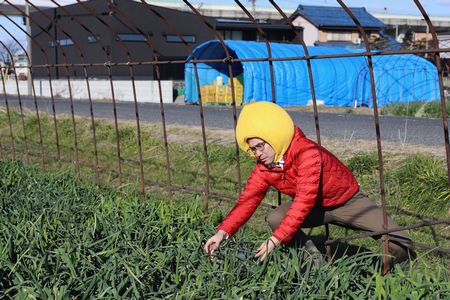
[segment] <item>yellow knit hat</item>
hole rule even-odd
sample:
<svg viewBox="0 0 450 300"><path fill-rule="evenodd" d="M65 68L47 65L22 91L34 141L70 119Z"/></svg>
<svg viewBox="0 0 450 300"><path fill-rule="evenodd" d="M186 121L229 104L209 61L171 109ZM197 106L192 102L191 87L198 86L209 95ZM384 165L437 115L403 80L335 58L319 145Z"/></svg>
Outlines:
<svg viewBox="0 0 450 300"><path fill-rule="evenodd" d="M259 138L269 143L274 150L276 154L274 162L278 162L288 148L294 135L294 124L288 113L281 107L271 102L255 102L244 106L239 116L236 127L236 137L238 145L242 150L247 152L249 148L248 139L253 138Z"/></svg>

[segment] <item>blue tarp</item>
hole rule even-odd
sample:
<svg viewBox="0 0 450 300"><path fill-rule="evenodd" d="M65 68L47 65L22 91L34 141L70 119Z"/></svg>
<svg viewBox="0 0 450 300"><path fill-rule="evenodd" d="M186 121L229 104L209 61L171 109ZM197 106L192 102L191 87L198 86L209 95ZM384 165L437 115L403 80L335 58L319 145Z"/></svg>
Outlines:
<svg viewBox="0 0 450 300"><path fill-rule="evenodd" d="M439 99L439 87L436 67L425 59L415 55L407 54L391 55L372 56L377 100L380 106L399 102L420 101L430 101ZM355 106L372 106L372 99L368 61L366 57L342 57L344 58L312 59L311 62L316 98L319 102L329 106ZM278 104L284 106L298 106L307 105L312 99L306 60L288 60L286 61L273 61L273 66L275 93L275 99ZM243 76L244 93L243 98L244 103L255 101L272 101L269 61L253 62L233 63L233 77ZM250 58L268 58L266 43L259 42L225 40L226 45L232 57L241 59ZM228 84L229 73L227 62L218 63L197 63L200 85L211 85L218 75L222 77L224 84ZM188 61L194 57L198 59L222 59L226 57L224 50L219 41L213 40L204 43L195 48ZM198 92L195 78L194 65L186 62L185 69L185 102L198 102ZM273 58L304 56L303 48L297 44L270 43ZM309 56L336 54L359 53L363 50L332 47L320 47L308 46Z"/></svg>

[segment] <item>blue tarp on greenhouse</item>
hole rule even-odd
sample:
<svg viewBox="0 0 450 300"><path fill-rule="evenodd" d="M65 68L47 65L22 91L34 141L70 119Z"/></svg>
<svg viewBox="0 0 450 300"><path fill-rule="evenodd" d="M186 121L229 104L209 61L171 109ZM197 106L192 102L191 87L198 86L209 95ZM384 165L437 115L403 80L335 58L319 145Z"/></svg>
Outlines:
<svg viewBox="0 0 450 300"><path fill-rule="evenodd" d="M374 76L378 105L382 106L393 103L415 101L432 101L440 98L437 71L435 66L425 59L415 55L405 54L401 55L391 55L373 56ZM355 106L372 106L372 99L368 61L366 57L342 57L344 58L312 59L311 62L316 98L319 102L329 106ZM306 60L288 60L286 61L273 61L273 66L276 102L283 106L306 105L311 102L311 93ZM272 101L269 61L253 62L233 63L233 77L240 77L243 81L243 103L254 101ZM231 56L235 58L243 59L268 57L266 44L261 42L224 40ZM200 86L211 85L218 76L222 77L224 86L228 84L229 75L227 63L223 62L216 63L197 63ZM193 54L187 59L224 59L226 55L219 41L213 40L204 43L195 48ZM194 65L186 62L185 69L185 102L198 103L198 92L195 78ZM303 48L297 44L290 44L270 43L273 58L304 56ZM310 56L321 55L358 53L363 50L331 47L317 47L309 46L308 50Z"/></svg>

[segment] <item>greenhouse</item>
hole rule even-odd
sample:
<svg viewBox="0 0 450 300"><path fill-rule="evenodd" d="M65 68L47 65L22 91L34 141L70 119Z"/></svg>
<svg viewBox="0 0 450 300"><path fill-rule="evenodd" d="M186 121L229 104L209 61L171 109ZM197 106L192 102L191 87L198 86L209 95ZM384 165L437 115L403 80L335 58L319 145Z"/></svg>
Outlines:
<svg viewBox="0 0 450 300"><path fill-rule="evenodd" d="M436 67L429 61L416 55L404 54L400 55L385 55L373 56L374 77L378 104L381 106L401 102L418 101L432 101L440 98L438 79ZM317 103L329 106L372 106L372 97L367 56L351 57L312 59L311 64ZM303 106L312 104L311 91L306 60L302 59L273 61L275 101L282 106ZM259 101L272 101L271 74L268 60L255 62L237 62L232 64L236 99L237 104ZM232 103L230 77L227 62L196 63L198 72L203 103ZM216 59L223 59L227 56L219 41L212 40L202 44L194 49L185 66L185 102L190 103L198 103L198 91L195 77L194 64L188 62L194 57L199 60ZM225 40L230 56L237 59L268 58L267 44L261 42ZM301 45L293 44L270 43L273 58L299 57L305 55ZM310 56L361 53L362 50L332 47L319 47L309 46L308 51Z"/></svg>

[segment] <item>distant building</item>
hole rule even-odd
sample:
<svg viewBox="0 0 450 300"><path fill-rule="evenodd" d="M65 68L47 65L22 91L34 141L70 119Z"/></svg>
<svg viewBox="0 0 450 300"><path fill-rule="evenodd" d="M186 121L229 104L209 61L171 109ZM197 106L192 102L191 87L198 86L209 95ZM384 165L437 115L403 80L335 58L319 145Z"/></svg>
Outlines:
<svg viewBox="0 0 450 300"><path fill-rule="evenodd" d="M14 69L17 75L17 78L20 80L24 80L27 78L28 74L28 67L27 69L28 62L27 57L25 54L21 53L22 54L17 54L13 57L14 63Z"/></svg>
<svg viewBox="0 0 450 300"><path fill-rule="evenodd" d="M88 77L109 77L109 69L114 78L130 78L130 67L126 65L108 67L108 62L125 64L128 62L143 63L132 68L133 76L141 78L156 78L155 69L149 62L156 60L152 52L156 51L158 61L183 61L191 54L189 48L193 48L208 40L217 39L213 31L208 28L198 16L191 12L153 6L154 10L172 25L188 45L188 48L173 30L145 4L130 0L117 0L113 1L93 0L62 7L47 9L44 13L36 12L32 14L32 57L33 65L60 64L68 64L70 68L58 67L49 69L53 78L65 78L68 72L71 77L84 77L84 71L80 64L98 64L94 66L87 66ZM221 34L224 39L243 40L263 40L253 24L247 20L243 20L205 17L206 21ZM289 42L294 41L295 34L288 25L265 22L261 25L270 41ZM184 78L184 65L180 63L167 63L160 66L161 78L180 80ZM43 67L34 69L35 76L47 76L47 69Z"/></svg>
<svg viewBox="0 0 450 300"><path fill-rule="evenodd" d="M383 22L388 27L384 30L392 36L396 38L398 42L402 42L406 35L411 34L413 42L419 41L425 39L431 40L431 36L430 29L427 24L422 15L405 15L383 14L374 14L375 17ZM430 17L430 20L436 32L446 32L450 27L450 17Z"/></svg>
<svg viewBox="0 0 450 300"><path fill-rule="evenodd" d="M7 75L9 77L15 78L15 74L19 80L23 80L27 78L28 71L27 67L28 63L26 55L22 53L17 53L19 54L15 54L12 58L13 61L0 61L0 66L2 69L3 75Z"/></svg>
<svg viewBox="0 0 450 300"><path fill-rule="evenodd" d="M306 45L322 45L333 46L337 45L346 47L354 45L357 47L361 44L362 37L357 27L354 22L342 7L318 6L299 5L298 8L290 17L294 25L305 28L303 34ZM349 8L358 20L368 35L376 38L379 37L379 33L385 26L382 22L367 12L365 8Z"/></svg>
<svg viewBox="0 0 450 300"><path fill-rule="evenodd" d="M437 34L437 37L439 41L439 48L450 48L450 31L446 31L448 32L442 32ZM450 59L450 52L445 52L447 53L441 53L440 57L443 58Z"/></svg>
<svg viewBox="0 0 450 300"><path fill-rule="evenodd" d="M450 31L445 31L447 32L441 32L437 34L438 42L439 40L439 48L450 48ZM444 73L445 76L449 76L450 72L450 52L443 52L439 54L442 60L442 69ZM449 92L449 88L447 87L446 91Z"/></svg>

